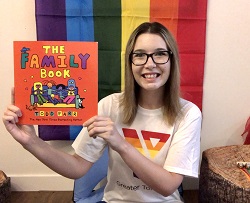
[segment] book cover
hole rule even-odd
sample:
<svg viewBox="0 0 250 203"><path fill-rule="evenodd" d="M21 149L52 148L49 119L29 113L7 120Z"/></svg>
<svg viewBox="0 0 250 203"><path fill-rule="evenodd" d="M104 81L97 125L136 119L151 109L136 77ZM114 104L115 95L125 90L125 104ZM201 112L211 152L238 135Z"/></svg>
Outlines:
<svg viewBox="0 0 250 203"><path fill-rule="evenodd" d="M19 123L24 124L47 125L81 125L89 118L97 114L98 94L98 42L83 42L61 41L14 41L14 69L15 105L21 109L23 115L20 119Z"/></svg>

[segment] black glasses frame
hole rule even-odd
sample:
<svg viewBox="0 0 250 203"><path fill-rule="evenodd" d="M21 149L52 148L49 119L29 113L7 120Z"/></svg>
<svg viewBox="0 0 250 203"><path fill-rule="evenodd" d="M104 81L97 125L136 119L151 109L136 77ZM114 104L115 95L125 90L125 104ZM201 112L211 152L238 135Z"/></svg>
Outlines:
<svg viewBox="0 0 250 203"><path fill-rule="evenodd" d="M140 54L138 53L132 52L130 55L130 59L132 63L136 66L139 66L144 65L148 62L148 58L151 57L152 61L156 64L164 64L168 62L173 53L172 51L168 50L164 51L160 51L149 54L145 53L141 53L141 54L145 54L147 57L146 61L145 62L145 63L138 65L135 64L132 59L132 55L135 54ZM153 56L155 53L159 53L160 52L167 52L169 55L169 57L167 61L163 63L159 63L155 62Z"/></svg>

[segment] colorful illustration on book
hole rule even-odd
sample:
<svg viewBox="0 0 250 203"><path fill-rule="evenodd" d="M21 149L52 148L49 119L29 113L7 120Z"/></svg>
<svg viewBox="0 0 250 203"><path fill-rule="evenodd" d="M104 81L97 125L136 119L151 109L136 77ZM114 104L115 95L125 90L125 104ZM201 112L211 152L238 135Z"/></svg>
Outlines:
<svg viewBox="0 0 250 203"><path fill-rule="evenodd" d="M97 94L98 89L97 68L97 43L93 42L49 42L38 41L34 42L14 42L15 76L15 99L16 105L19 105L24 112L24 118L21 119L21 122L28 124L36 123L40 125L42 124L61 125L63 124L68 125L70 121L75 121L73 125L77 125L81 124L88 118L96 114L97 110L98 95Z"/></svg>
<svg viewBox="0 0 250 203"><path fill-rule="evenodd" d="M37 108L50 107L54 107L52 108L58 107L77 108L75 109L81 108L85 108L83 105L83 100L86 98L80 98L80 96L78 93L78 88L74 79L69 79L67 83L68 84L58 84L54 81L53 80L49 81L46 80L41 82L35 82L33 86L31 88L30 101L30 105L26 107L30 110L37 110Z"/></svg>
<svg viewBox="0 0 250 203"><path fill-rule="evenodd" d="M79 108L84 108L82 101L85 98L80 98L80 96L78 93L78 88L74 79L68 79L67 84L56 84L56 82L52 80L38 81L34 82L33 86L31 87L30 104L28 107L29 110L37 110L37 107L65 107L70 108L68 107ZM30 51L30 48L23 47L21 51L22 53L21 60L22 58L22 68L26 68L25 63L26 61L27 63L27 51ZM33 60L37 60L35 59L30 59ZM31 107L35 107L36 108L31 108ZM48 63L46 63L47 65L48 67ZM26 54L25 56L22 55Z"/></svg>

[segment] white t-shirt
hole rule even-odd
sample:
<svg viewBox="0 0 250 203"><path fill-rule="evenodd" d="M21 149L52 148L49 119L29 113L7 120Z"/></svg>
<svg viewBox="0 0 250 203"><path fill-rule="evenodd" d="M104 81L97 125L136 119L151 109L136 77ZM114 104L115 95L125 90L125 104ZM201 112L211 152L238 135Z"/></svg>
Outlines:
<svg viewBox="0 0 250 203"><path fill-rule="evenodd" d="M201 113L198 107L194 104L181 98L182 110L184 116L176 122L174 126L170 126L164 123L162 109L157 109L151 110L145 109L139 106L136 118L130 126L126 125L121 122L121 111L119 107L119 100L122 93L116 93L106 97L99 102L98 107L98 115L107 116L114 122L119 133L122 136L145 156L169 171L187 176L198 177L198 173L200 154ZM144 203L148 202L152 203L175 202L175 203L182 202L177 189L172 195L165 197L151 189L135 176L133 172L126 164L117 152L109 148L109 165L107 179L107 184L104 192L104 196L103 200L109 203L124 203L139 202ZM107 144L103 139L98 137L95 139L89 137L86 128L83 129L76 139L72 146L77 154L90 162L94 162L98 160Z"/></svg>

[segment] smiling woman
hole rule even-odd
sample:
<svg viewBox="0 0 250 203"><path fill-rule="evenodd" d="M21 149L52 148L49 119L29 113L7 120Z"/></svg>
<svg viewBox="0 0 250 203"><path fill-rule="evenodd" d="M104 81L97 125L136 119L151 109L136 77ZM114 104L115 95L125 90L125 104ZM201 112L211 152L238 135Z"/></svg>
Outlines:
<svg viewBox="0 0 250 203"><path fill-rule="evenodd" d="M124 115L124 122L130 122L135 116L137 104L133 103L130 98L131 92L134 92L134 97L139 98L138 94L145 90L144 88L140 89L139 83L146 85L149 89L157 87L163 87L156 91L152 91L145 93L149 97L144 99L148 104L144 103L144 105L148 105L158 108L163 105L164 107L164 115L169 115L164 117L172 125L180 109L180 105L179 101L180 95L180 73L179 54L176 42L170 31L157 22L150 25L150 23L145 23L138 27L131 35L128 41L125 57L125 89L122 103L125 109L127 109ZM132 60L133 53L142 53L151 54L160 51L166 51L171 54L166 63L160 64L154 63L153 57L148 57L144 66L135 66ZM162 99L155 101L158 105L153 104L152 98L158 99L158 93ZM148 79L155 78L155 82ZM151 101L150 105L147 101ZM148 80L143 80L147 77ZM166 83L166 86L162 86Z"/></svg>
<svg viewBox="0 0 250 203"><path fill-rule="evenodd" d="M169 77L170 73L171 62L169 59L169 54L168 48L164 40L160 35L156 34L149 33L145 33L138 36L135 44L131 59L132 59L132 70L134 78L136 82L140 87L140 95L141 99L139 103L142 107L146 107L149 105L146 103L150 101L150 105L154 104L155 108L159 108L164 105L163 100L159 103L158 99L155 101L151 99L150 100L146 99L143 100L143 96L146 92L146 95L155 98L159 98L153 95L158 94L163 98L163 94L165 87L165 85ZM158 51L163 50L165 51Z"/></svg>
<svg viewBox="0 0 250 203"><path fill-rule="evenodd" d="M106 148L108 148L109 158L107 181L103 195L97 201L113 203L132 202L174 202L179 203L184 202L178 188L182 182L184 176L198 177L200 148L201 112L196 105L180 97L179 58L177 44L167 28L157 22L145 22L138 26L130 36L125 53L125 65L126 69L125 80L125 92L114 93L100 100L98 104L98 114L87 120L83 125L84 127L72 145L75 151L74 155L63 153L37 137L33 126L17 125L19 118L23 116L19 107L12 105L8 106L3 116L3 121L8 132L28 151L54 171L68 178L77 179L86 174L97 160L101 158ZM131 60L130 53L136 53L135 57L142 57L144 63L140 65L134 65ZM170 58L168 53L172 53Z"/></svg>
<svg viewBox="0 0 250 203"><path fill-rule="evenodd" d="M177 189L181 183L185 175L197 177L198 176L201 117L200 110L192 103L180 98L179 93L179 56L176 42L170 33L164 26L157 22L151 23L146 22L137 27L131 35L128 41L125 53L125 92L112 94L106 97L99 102L99 116L95 117L83 124L88 130L83 132L82 136L77 138L73 146L79 156L88 158L91 155L94 160L97 159L90 154L97 152L90 145L97 145L102 149L108 145L110 162L108 177L108 183L105 189L103 199L107 202L122 202L119 197L131 202L140 201L146 202L169 201L182 202L180 195ZM184 171L183 164L182 164L184 160L191 160ZM93 143L88 136L96 138ZM106 142L102 142L97 138L103 138ZM125 139L122 139L116 134L120 134ZM188 155L193 150L192 157ZM122 178L117 174L123 174ZM164 182L170 183L165 186ZM133 171L133 177L130 172ZM132 193L133 189L137 191Z"/></svg>

